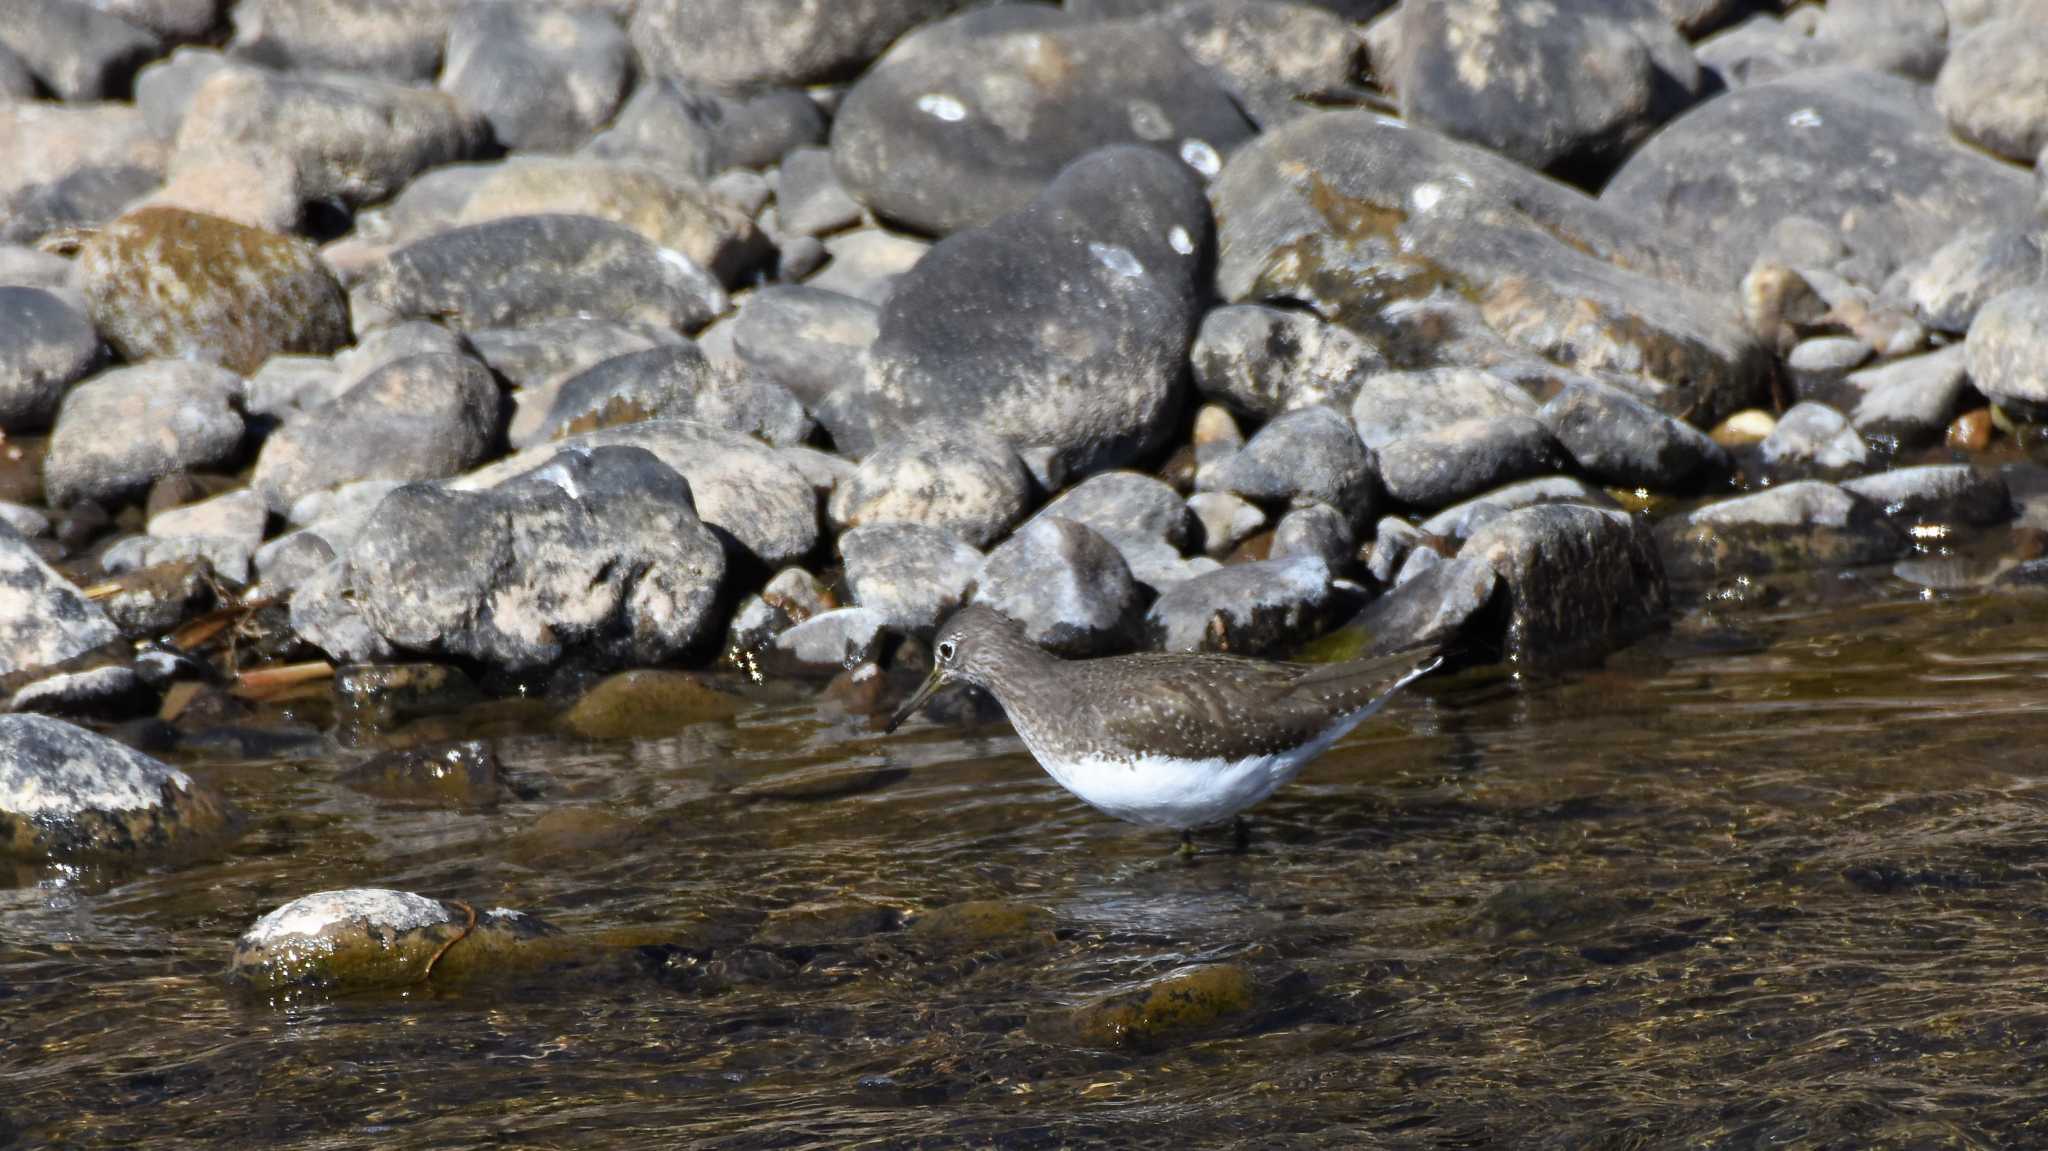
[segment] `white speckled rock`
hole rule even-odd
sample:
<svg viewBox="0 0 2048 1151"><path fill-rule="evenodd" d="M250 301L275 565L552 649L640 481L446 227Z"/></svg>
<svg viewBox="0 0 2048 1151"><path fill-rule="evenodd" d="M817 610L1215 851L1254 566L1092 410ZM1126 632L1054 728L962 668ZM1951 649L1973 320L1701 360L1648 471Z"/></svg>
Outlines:
<svg viewBox="0 0 2048 1151"><path fill-rule="evenodd" d="M427 979L460 982L485 974L529 969L556 952L542 941L561 941L561 932L536 917L506 908L478 910L473 928L463 908L411 892L374 888L321 891L290 901L258 919L236 942L230 976L263 989L305 986L347 991L400 987Z"/></svg>
<svg viewBox="0 0 2048 1151"><path fill-rule="evenodd" d="M185 774L105 737L45 715L0 715L0 853L33 859L132 853L170 848L225 832L233 819L225 802Z"/></svg>

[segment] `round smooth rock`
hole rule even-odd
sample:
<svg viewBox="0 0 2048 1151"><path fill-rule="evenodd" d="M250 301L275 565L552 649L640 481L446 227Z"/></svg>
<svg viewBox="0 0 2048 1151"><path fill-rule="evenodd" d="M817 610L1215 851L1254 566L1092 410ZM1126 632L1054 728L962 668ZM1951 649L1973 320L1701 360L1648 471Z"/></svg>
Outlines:
<svg viewBox="0 0 2048 1151"><path fill-rule="evenodd" d="M1377 452L1380 477L1390 497L1401 503L1420 508L1438 508L1515 480L1562 470L1566 455L1548 429L1531 415L1511 415L1488 419L1469 419L1389 442Z"/></svg>
<svg viewBox="0 0 2048 1151"><path fill-rule="evenodd" d="M2020 163L2031 163L2048 143L2048 27L2035 20L2009 18L1989 21L1952 43L1935 86L1935 103L1958 137Z"/></svg>
<svg viewBox="0 0 2048 1151"><path fill-rule="evenodd" d="M292 900L261 917L236 941L229 977L258 989L316 988L340 992L399 988L431 980L456 983L528 971L565 953L560 931L535 916L503 908L477 909L473 928L468 926L469 914L455 904L405 891L371 888L322 891Z"/></svg>
<svg viewBox="0 0 2048 1151"><path fill-rule="evenodd" d="M234 820L227 802L183 773L116 742L60 720L38 715L0 715L0 852L32 860L75 858L81 856L129 856L199 845L224 835Z"/></svg>
<svg viewBox="0 0 2048 1151"><path fill-rule="evenodd" d="M784 388L737 365L713 365L694 344L655 347L605 360L561 384L540 434L545 438L656 418L688 419L753 436L773 445L794 446L808 439L815 425L798 400Z"/></svg>
<svg viewBox="0 0 2048 1151"><path fill-rule="evenodd" d="M1662 491L1681 490L1726 472L1731 463L1725 451L1704 432L1621 391L1592 383L1573 383L1550 400L1536 413L1583 472L1604 482L1625 487L1642 487Z"/></svg>
<svg viewBox="0 0 2048 1151"><path fill-rule="evenodd" d="M888 627L904 633L929 635L964 600L983 563L982 553L950 532L918 523L884 523L853 528L841 537L839 546L844 565L846 586L855 604L877 613Z"/></svg>
<svg viewBox="0 0 2048 1151"><path fill-rule="evenodd" d="M1296 556L1291 558L1234 564L1180 582L1163 592L1147 613L1146 622L1154 646L1169 652L1215 651L1249 655L1270 655L1299 645L1321 631L1335 605L1330 569L1316 556Z"/></svg>
<svg viewBox="0 0 2048 1151"><path fill-rule="evenodd" d="M1203 469L1196 479L1200 491L1228 491L1252 501L1275 505L1324 504L1342 511L1355 525L1369 522L1377 515L1377 483L1371 458L1349 420L1329 407L1315 406L1286 413L1272 420L1221 465Z"/></svg>
<svg viewBox="0 0 2048 1151"><path fill-rule="evenodd" d="M1760 447L1761 459L1766 467L1779 474L1817 475L1859 470L1870 462L1869 447L1847 418L1834 408L1819 403L1802 402L1787 410Z"/></svg>
<svg viewBox="0 0 2048 1151"><path fill-rule="evenodd" d="M175 472L215 470L231 463L241 451L246 425L237 409L244 385L233 373L205 362L159 360L103 373L71 388L60 406L44 463L45 486L51 506L62 507L83 500L114 502L142 494L158 479Z"/></svg>
<svg viewBox="0 0 2048 1151"><path fill-rule="evenodd" d="M611 17L600 11L568 8L530 9L504 4L471 4L459 10L451 24L439 87L465 108L484 119L500 145L515 150L560 151L582 144L617 111L631 85L633 62L625 34Z"/></svg>
<svg viewBox="0 0 2048 1151"><path fill-rule="evenodd" d="M0 286L0 430L18 432L47 426L68 386L90 374L102 357L101 339L90 321L54 294L34 287Z"/></svg>
<svg viewBox="0 0 2048 1151"><path fill-rule="evenodd" d="M830 503L831 519L841 529L884 523L915 523L952 532L973 546L985 547L1001 538L1024 514L1031 496L1031 478L1010 445L971 422L939 416L914 424L863 460L851 479L834 490Z"/></svg>
<svg viewBox="0 0 2048 1151"><path fill-rule="evenodd" d="M816 406L835 389L858 384L864 370L864 356L879 334L878 309L868 301L807 285L768 285L751 294L734 319L732 338L735 352L741 361L787 388L808 406Z"/></svg>
<svg viewBox="0 0 2048 1151"><path fill-rule="evenodd" d="M989 553L974 586L971 599L990 606L1021 623L1032 642L1069 658L1089 658L1127 650L1137 643L1143 614L1142 596L1120 552L1107 540L1083 524L1057 517L1039 516Z"/></svg>
<svg viewBox="0 0 2048 1151"><path fill-rule="evenodd" d="M1326 504L1312 504L1288 512L1277 525L1269 554L1271 559L1284 559L1296 556L1313 556L1321 559L1332 572L1340 575L1354 565L1357 548L1356 536L1349 517Z"/></svg>
<svg viewBox="0 0 2048 1151"><path fill-rule="evenodd" d="M126 359L177 358L217 363L243 376L255 372L269 356L281 354L327 355L348 341L350 328L349 306L340 286L312 246L298 238L172 207L151 207L129 213L98 232L81 248L77 262L95 326Z"/></svg>
<svg viewBox="0 0 2048 1151"><path fill-rule="evenodd" d="M719 0L646 0L638 5L630 30L633 45L650 71L665 76L690 78L716 88L740 90L776 84L797 85L841 79L852 74L905 32L956 7L959 0L843 0L827 7L801 0L757 0L737 7Z"/></svg>
<svg viewBox="0 0 2048 1151"><path fill-rule="evenodd" d="M2012 290L1993 298L1978 312L1965 340L1968 376L1977 389L1995 402L2030 415L2048 412L2048 284Z"/></svg>

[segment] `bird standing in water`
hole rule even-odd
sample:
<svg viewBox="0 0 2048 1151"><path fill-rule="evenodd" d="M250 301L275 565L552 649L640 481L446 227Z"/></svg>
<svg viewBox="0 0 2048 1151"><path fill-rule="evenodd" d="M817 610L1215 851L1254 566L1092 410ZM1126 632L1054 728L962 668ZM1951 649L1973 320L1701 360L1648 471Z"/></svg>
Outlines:
<svg viewBox="0 0 2048 1151"><path fill-rule="evenodd" d="M1442 658L1434 646L1337 664L1296 664L1217 654L1138 654L1069 662L1028 641L1018 623L985 606L972 605L953 615L935 636L932 674L887 724L891 733L943 686L962 681L984 689L996 699L1033 756L1054 780L1090 805L1127 822L1181 832L1181 852L1192 855L1192 830L1234 818L1291 779L1305 765L1382 707L1395 691L1440 666ZM1245 826L1238 820L1238 842L1244 843Z"/></svg>

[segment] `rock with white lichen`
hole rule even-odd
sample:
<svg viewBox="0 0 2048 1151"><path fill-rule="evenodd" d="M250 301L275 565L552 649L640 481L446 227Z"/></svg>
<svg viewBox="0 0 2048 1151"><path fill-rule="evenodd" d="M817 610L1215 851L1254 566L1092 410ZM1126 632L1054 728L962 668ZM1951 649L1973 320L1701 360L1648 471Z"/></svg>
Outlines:
<svg viewBox="0 0 2048 1151"><path fill-rule="evenodd" d="M222 836L233 824L233 812L221 797L186 774L112 740L60 720L39 714L0 715L0 855L37 860L136 856L201 845Z"/></svg>
<svg viewBox="0 0 2048 1151"><path fill-rule="evenodd" d="M260 917L236 942L229 977L264 991L303 986L334 991L393 989L424 982L455 983L530 970L564 953L562 932L535 916L505 908L482 909L404 891L374 888L322 891L295 899Z"/></svg>

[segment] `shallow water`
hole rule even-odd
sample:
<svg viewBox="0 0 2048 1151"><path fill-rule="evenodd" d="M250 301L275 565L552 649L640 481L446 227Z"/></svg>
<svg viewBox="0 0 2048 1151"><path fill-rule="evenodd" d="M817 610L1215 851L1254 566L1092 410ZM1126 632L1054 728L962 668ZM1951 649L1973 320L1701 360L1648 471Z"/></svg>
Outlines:
<svg viewBox="0 0 2048 1151"><path fill-rule="evenodd" d="M186 760L252 814L250 831L226 854L149 874L22 871L0 893L0 1147L592 1147L597 1146L1994 1147L2048 1142L2048 598L1926 598L1883 584L1843 602L1717 617L1698 611L1596 672L1536 683L1472 673L1408 695L1257 811L1252 851L1170 862L1170 840L1092 814L1039 773L1006 727L912 729L886 741L827 702L773 702L667 740L599 745L530 731L497 741L518 795L481 812L391 805L337 785L343 749L310 760ZM593 961L529 981L344 998L252 996L221 978L235 936L267 908L313 890L360 883L530 909L592 942ZM1069 1018L1075 1007L1202 961L1242 963L1259 986L1251 1009L1142 1049L1088 1045ZM971 898L1045 909L1051 925L963 943L892 929L899 914Z"/></svg>

